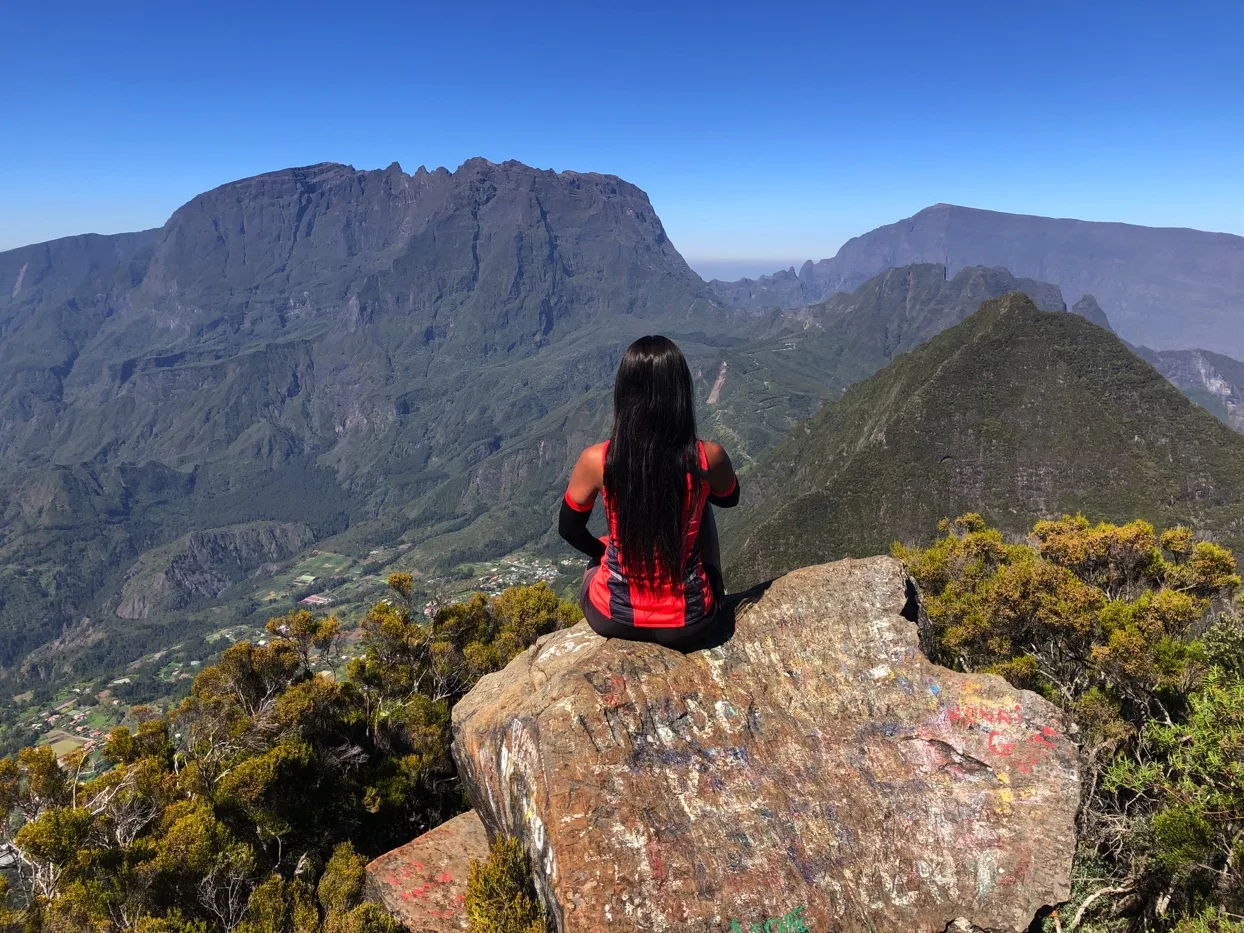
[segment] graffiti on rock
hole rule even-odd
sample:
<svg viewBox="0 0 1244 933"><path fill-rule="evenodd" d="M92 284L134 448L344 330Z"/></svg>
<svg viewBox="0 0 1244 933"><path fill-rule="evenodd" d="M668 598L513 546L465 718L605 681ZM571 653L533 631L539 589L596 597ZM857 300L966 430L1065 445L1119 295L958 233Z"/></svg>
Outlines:
<svg viewBox="0 0 1244 933"><path fill-rule="evenodd" d="M728 933L811 933L810 919L805 916L806 906L799 906L780 917L771 918L761 921L753 922L749 930L745 930L737 919L731 921Z"/></svg>

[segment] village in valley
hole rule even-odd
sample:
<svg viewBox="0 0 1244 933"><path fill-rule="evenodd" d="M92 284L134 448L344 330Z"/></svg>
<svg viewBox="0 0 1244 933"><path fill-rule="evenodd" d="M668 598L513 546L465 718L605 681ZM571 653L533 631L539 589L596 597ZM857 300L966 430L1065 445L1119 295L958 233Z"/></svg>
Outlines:
<svg viewBox="0 0 1244 933"><path fill-rule="evenodd" d="M108 676L68 687L39 703L31 691L12 697L17 723L26 743L50 746L59 759L66 760L76 752L84 752L87 772L103 763L99 754L111 730L121 725L133 726L144 716L167 713L186 695L196 674L229 646L245 640L265 646L273 636L266 629L267 620L301 609L338 618L343 635L333 657L315 659L322 675L342 676L349 661L361 655L359 623L372 605L390 596L386 581L390 572L407 571L414 577L414 609L430 620L441 607L470 598L475 592L494 597L510 587L545 582L564 597L576 592L586 561L579 557L555 558L522 552L437 572L420 572L403 561L408 545L373 549L364 560L316 549L287 567L268 566L250 580L226 592L217 603L187 618L217 620L223 623L201 635L143 657ZM253 592L240 598L237 592L249 585Z"/></svg>

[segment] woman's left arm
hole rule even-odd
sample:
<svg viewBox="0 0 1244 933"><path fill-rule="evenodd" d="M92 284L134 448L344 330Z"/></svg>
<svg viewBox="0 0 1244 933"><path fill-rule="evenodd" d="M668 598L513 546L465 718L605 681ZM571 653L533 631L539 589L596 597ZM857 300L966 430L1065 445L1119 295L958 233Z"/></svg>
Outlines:
<svg viewBox="0 0 1244 933"><path fill-rule="evenodd" d="M723 508L731 508L739 503L739 487L738 480L729 457L724 448L713 442L704 442L705 453L709 469L709 492L708 501L714 505Z"/></svg>

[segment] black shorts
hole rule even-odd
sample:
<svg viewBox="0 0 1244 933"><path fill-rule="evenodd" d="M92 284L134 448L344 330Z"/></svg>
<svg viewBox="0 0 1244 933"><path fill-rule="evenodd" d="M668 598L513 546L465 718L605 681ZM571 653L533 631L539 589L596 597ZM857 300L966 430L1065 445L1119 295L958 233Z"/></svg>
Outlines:
<svg viewBox="0 0 1244 933"><path fill-rule="evenodd" d="M586 571L580 592L579 599L585 618L592 630L602 637L654 643L685 652L697 650L719 642L718 635L719 623L725 614L721 611L724 595L720 576L714 567L706 565L705 569L714 593L714 612L699 621L680 627L641 627L617 622L602 615L589 598L588 591L592 579L601 568L596 563Z"/></svg>

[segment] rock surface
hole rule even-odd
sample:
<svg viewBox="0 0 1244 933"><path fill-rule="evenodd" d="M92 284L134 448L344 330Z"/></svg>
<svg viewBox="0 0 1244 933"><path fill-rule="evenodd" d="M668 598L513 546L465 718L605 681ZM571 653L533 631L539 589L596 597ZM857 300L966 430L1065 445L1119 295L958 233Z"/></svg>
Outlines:
<svg viewBox="0 0 1244 933"><path fill-rule="evenodd" d="M1180 350L1154 351L1140 346L1135 351L1152 365L1165 377L1191 398L1237 431L1244 433L1244 363L1226 356L1202 350Z"/></svg>
<svg viewBox="0 0 1244 933"><path fill-rule="evenodd" d="M399 848L385 854L369 864L366 873L366 897L386 908L411 933L454 933L468 928L463 904L470 861L488 859L489 847L483 825L474 811L468 811Z"/></svg>
<svg viewBox="0 0 1244 933"><path fill-rule="evenodd" d="M932 664L919 649L914 600L901 564L887 557L807 567L776 580L755 602L737 611L734 636L722 646L687 655L652 645L600 639L583 625L546 637L503 670L484 679L453 711L454 753L473 804L490 832L520 836L534 860L539 893L561 932L750 930L778 917L770 929L829 931L941 931L960 919L989 930L1024 930L1039 909L1067 898L1080 787L1077 753L1054 706L993 676L959 674Z"/></svg>

